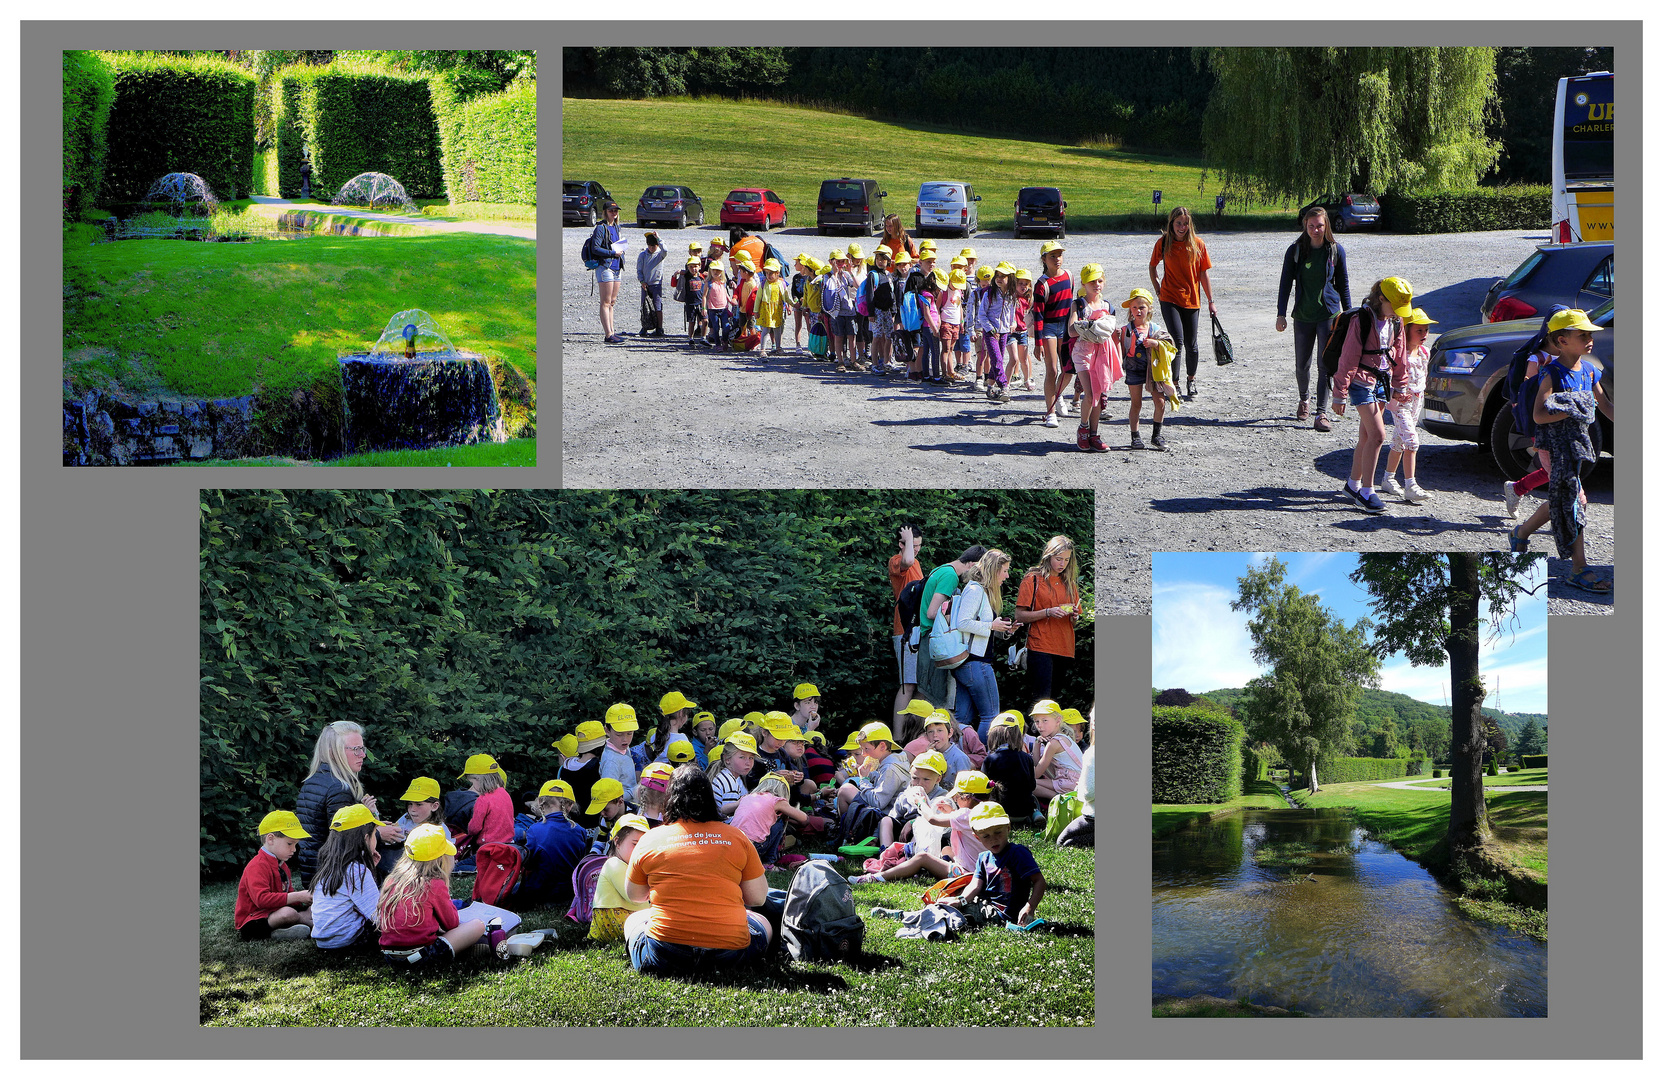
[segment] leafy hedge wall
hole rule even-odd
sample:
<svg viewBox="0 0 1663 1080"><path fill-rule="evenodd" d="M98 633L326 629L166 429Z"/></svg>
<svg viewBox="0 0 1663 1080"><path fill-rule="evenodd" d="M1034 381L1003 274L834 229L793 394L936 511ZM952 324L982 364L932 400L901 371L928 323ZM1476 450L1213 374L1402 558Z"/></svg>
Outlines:
<svg viewBox="0 0 1663 1080"><path fill-rule="evenodd" d="M412 198L433 198L443 193L438 134L427 82L423 77L379 70L295 65L273 76L279 188L285 197L298 197L301 189L300 169L304 147L311 147L313 191L332 194L352 177L366 171L384 172L398 180Z"/></svg>
<svg viewBox="0 0 1663 1080"><path fill-rule="evenodd" d="M1531 769L1534 768L1544 768L1548 767L1547 755L1520 755L1521 768Z"/></svg>
<svg viewBox="0 0 1663 1080"><path fill-rule="evenodd" d="M1221 803L1241 794L1243 769L1241 744L1245 734L1240 722L1227 713L1205 707L1193 706L1153 706L1152 801L1156 803Z"/></svg>
<svg viewBox="0 0 1663 1080"><path fill-rule="evenodd" d="M1406 776L1408 763L1407 759L1397 758L1338 757L1318 761L1318 775L1320 783L1342 783L1360 781L1397 779Z"/></svg>
<svg viewBox="0 0 1663 1080"><path fill-rule="evenodd" d="M62 112L63 116L63 211L66 219L76 218L94 206L100 191L106 163L109 115L115 96L113 75L104 60L94 53L83 51L64 51L63 58Z"/></svg>
<svg viewBox="0 0 1663 1080"><path fill-rule="evenodd" d="M1473 231L1547 228L1551 223L1551 190L1546 186L1519 186L1417 194L1388 193L1380 198L1384 228L1393 232L1411 234L1436 234Z"/></svg>
<svg viewBox="0 0 1663 1080"><path fill-rule="evenodd" d="M102 198L117 203L141 201L155 181L169 172L190 172L201 176L220 200L246 198L252 186L254 79L244 70L212 57L116 53L104 55L113 76L114 96L108 119L108 155L103 179Z"/></svg>
<svg viewBox="0 0 1663 1080"><path fill-rule="evenodd" d="M1243 757L1243 769L1242 776L1244 784L1259 781L1267 780L1269 776L1269 764L1266 758L1257 750L1251 746L1245 744L1242 751Z"/></svg>
<svg viewBox="0 0 1663 1080"><path fill-rule="evenodd" d="M558 766L550 741L622 700L650 718L661 694L679 688L721 717L787 705L793 684L807 679L822 687L828 738L890 713L895 686L886 562L896 525L913 518L925 527L927 564L948 560L974 541L1009 550L1019 569L1035 563L1048 537L1061 531L1081 541L1083 600L1091 607L1093 500L1090 491L815 491L599 492L297 489L203 492L200 505L201 859L204 875L233 875L249 855L251 823L270 808L292 806L320 727L339 718L365 723L370 754L363 773L367 789L391 806L410 777L425 774L450 784L468 753L498 754L514 787L541 784ZM1076 663L1066 666L1057 699L1085 710L1091 703L1093 628L1081 624ZM1028 708L1027 679L996 664L1002 701Z"/></svg>
<svg viewBox="0 0 1663 1080"><path fill-rule="evenodd" d="M535 83L522 81L500 94L476 98L458 105L453 137L444 148L445 182L451 201L536 204L537 148L537 103Z"/></svg>

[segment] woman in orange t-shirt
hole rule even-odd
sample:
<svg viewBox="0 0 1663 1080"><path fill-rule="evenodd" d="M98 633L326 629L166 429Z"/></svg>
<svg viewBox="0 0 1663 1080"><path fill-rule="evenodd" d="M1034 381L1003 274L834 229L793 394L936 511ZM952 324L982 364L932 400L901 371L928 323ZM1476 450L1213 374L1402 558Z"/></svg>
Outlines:
<svg viewBox="0 0 1663 1080"><path fill-rule="evenodd" d="M651 904L627 918L623 931L633 966L641 972L660 975L700 973L738 965L763 956L773 935L768 918L748 908L761 906L767 900L768 886L756 847L743 831L722 821L709 778L694 764L677 767L666 792L663 824L642 834L631 857L626 882L628 900Z"/></svg>
<svg viewBox="0 0 1663 1080"><path fill-rule="evenodd" d="M1015 614L1016 622L1028 626L1027 663L1034 698L1041 699L1053 697L1053 685L1061 662L1074 659L1075 625L1079 617L1078 562L1073 541L1059 534L1048 542L1039 564L1025 574L1019 587Z"/></svg>
<svg viewBox="0 0 1663 1080"><path fill-rule="evenodd" d="M1187 399L1194 399L1198 364L1198 319L1201 291L1205 292L1209 314L1216 315L1209 273L1211 262L1205 245L1194 232L1189 209L1180 205L1170 212L1162 236L1155 244L1149 264L1150 279L1159 299L1162 321L1184 358L1187 369ZM1164 274L1157 276L1157 268L1164 268Z"/></svg>

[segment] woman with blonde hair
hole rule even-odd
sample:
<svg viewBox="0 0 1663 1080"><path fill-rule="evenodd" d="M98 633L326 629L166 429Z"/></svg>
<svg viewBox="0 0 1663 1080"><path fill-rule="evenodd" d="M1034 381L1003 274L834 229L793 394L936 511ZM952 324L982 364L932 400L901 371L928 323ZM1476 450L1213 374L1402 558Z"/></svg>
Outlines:
<svg viewBox="0 0 1663 1080"><path fill-rule="evenodd" d="M356 802L366 806L372 815L376 814L376 798L365 793L359 774L367 756L362 726L352 721L337 721L324 726L316 741L310 767L297 795L296 812L302 826L313 838L301 840L295 861L298 869L308 881L315 870L318 851L336 813ZM395 826L387 826L378 833L383 841L396 842L398 831Z"/></svg>
<svg viewBox="0 0 1663 1080"><path fill-rule="evenodd" d="M1010 556L996 549L990 549L984 553L969 575L961 593L953 600L952 617L953 628L962 634L969 649L969 657L952 672L959 688L955 704L956 717L960 725L974 725L982 738L1000 710L997 684L991 662L994 654L992 646L993 634L1009 634L1016 626L1015 621L1001 617L1002 603L1001 588L1009 573Z"/></svg>
<svg viewBox="0 0 1663 1080"><path fill-rule="evenodd" d="M1078 585L1079 565L1074 542L1065 535L1056 535L1048 542L1038 563L1026 572L1019 586L1015 611L1015 621L1028 627L1027 666L1034 698L1050 698L1060 665L1075 658L1075 626L1079 617L1081 599Z"/></svg>

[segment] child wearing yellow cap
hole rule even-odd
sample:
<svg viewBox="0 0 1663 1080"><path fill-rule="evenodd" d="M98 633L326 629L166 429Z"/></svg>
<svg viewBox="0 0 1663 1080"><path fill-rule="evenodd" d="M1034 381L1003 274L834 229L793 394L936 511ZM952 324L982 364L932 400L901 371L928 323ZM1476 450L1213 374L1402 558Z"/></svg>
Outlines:
<svg viewBox="0 0 1663 1080"><path fill-rule="evenodd" d="M600 752L607 742L606 728L600 721L590 720L578 724L572 734L576 740L573 754L563 754L558 777L569 784L574 794L575 806L571 817L586 829L594 826L598 819L586 811L592 787L600 780Z"/></svg>
<svg viewBox="0 0 1663 1080"><path fill-rule="evenodd" d="M701 295L704 321L708 328L705 344L710 347L725 350L728 346L733 327L732 297L724 269L718 261L712 261L706 271L706 279Z"/></svg>
<svg viewBox="0 0 1663 1080"><path fill-rule="evenodd" d="M1090 452L1108 452L1099 432L1100 418L1110 383L1121 377L1120 349L1114 335L1114 307L1103 294L1104 272L1100 264L1090 263L1081 268L1082 297L1076 307L1076 316L1068 325L1067 336L1074 341L1071 353L1076 373L1085 390L1076 442L1078 449Z"/></svg>
<svg viewBox="0 0 1663 1080"><path fill-rule="evenodd" d="M894 801L906 788L910 780L910 760L894 737L888 725L880 722L866 724L858 733L858 743L861 759L857 769L858 774L840 788L837 795L840 814L858 797L880 815L886 812Z"/></svg>
<svg viewBox="0 0 1663 1080"><path fill-rule="evenodd" d="M1031 929L1037 920L1036 911L1046 892L1046 880L1027 846L1010 842L1011 820L998 802L984 802L971 812L970 822L977 838L985 848L977 857L971 871L972 879L962 895L962 903L971 903L979 898L998 907L1003 913L1009 926L1016 929Z"/></svg>
<svg viewBox="0 0 1663 1080"><path fill-rule="evenodd" d="M707 332L703 322L702 292L705 281L704 262L700 254L690 253L683 267L673 274L671 280L674 298L683 305L685 331L688 336L688 347L693 348L695 344Z"/></svg>
<svg viewBox="0 0 1663 1080"><path fill-rule="evenodd" d="M964 341L965 349L958 348L963 336L965 317L965 294L968 280L963 270L954 270L949 274L946 288L938 293L940 343L943 365L952 377L947 381L956 382L971 375L959 354L968 355L968 340Z"/></svg>
<svg viewBox="0 0 1663 1080"><path fill-rule="evenodd" d="M291 811L273 811L264 816L256 829L262 843L240 876L234 912L234 927L244 941L269 938L273 931L296 925L312 926L313 916L310 908L313 898L311 891L294 889L288 864L298 850L299 840L310 836Z"/></svg>
<svg viewBox="0 0 1663 1080"><path fill-rule="evenodd" d="M1373 488L1384 438L1383 412L1389 397L1404 397L1407 378L1407 341L1401 320L1412 312L1412 286L1400 277L1380 279L1372 287L1362 307L1345 328L1333 385L1332 411L1343 416L1348 402L1357 410L1359 427L1349 478L1340 495L1370 515L1386 513L1386 505Z"/></svg>
<svg viewBox="0 0 1663 1080"><path fill-rule="evenodd" d="M372 942L378 930L375 921L379 895L377 828L387 823L377 821L364 804L351 804L334 814L327 839L319 849L311 890L314 895L312 940L322 950L336 952Z"/></svg>
<svg viewBox="0 0 1663 1080"><path fill-rule="evenodd" d="M450 894L450 878L457 850L437 826L423 824L406 836L406 854L383 883L376 911L382 953L388 964L400 968L448 964L463 950L485 939L495 947L506 934L501 925L490 927L481 919L462 920Z"/></svg>
<svg viewBox="0 0 1663 1080"><path fill-rule="evenodd" d="M526 861L518 894L521 907L537 903L563 907L572 900L572 871L589 850L588 832L572 818L576 807L576 793L567 781L555 779L544 783L531 807L539 818L526 831Z"/></svg>
<svg viewBox="0 0 1663 1080"><path fill-rule="evenodd" d="M801 827L807 826L808 813L790 804L790 784L786 778L775 772L769 772L758 781L755 789L739 799L729 822L752 841L765 868L773 864L783 848L791 846L786 833L788 821Z"/></svg>
<svg viewBox="0 0 1663 1080"><path fill-rule="evenodd" d="M812 277L811 258L805 253L799 253L793 261L788 291L790 309L793 315L795 353L800 354L804 351L803 337L805 324L812 328L812 314L806 304L808 284Z"/></svg>
<svg viewBox="0 0 1663 1080"><path fill-rule="evenodd" d="M620 783L625 799L633 799L638 772L640 766L631 747L635 734L640 728L634 709L629 704L617 703L608 708L605 719L607 742L601 752L601 777L614 779Z"/></svg>
<svg viewBox="0 0 1663 1080"><path fill-rule="evenodd" d="M776 259L769 258L762 265L763 280L758 285L756 304L756 325L764 335L763 352L776 356L784 354L782 342L786 308L790 302L788 286L782 279L782 268Z"/></svg>
<svg viewBox="0 0 1663 1080"><path fill-rule="evenodd" d="M1031 719L1039 736L1036 748L1040 751L1034 767L1036 797L1047 802L1057 794L1074 790L1083 766L1082 753L1075 741L1059 706L1054 701L1042 700L1031 711Z"/></svg>
<svg viewBox="0 0 1663 1080"><path fill-rule="evenodd" d="M1164 347L1175 359L1176 349L1172 337L1154 322L1155 297L1146 289L1133 289L1123 305L1127 313L1127 325L1120 331L1119 348L1124 360L1124 377L1130 397L1128 414L1132 449L1145 449L1139 430L1143 394L1147 385L1153 406L1151 447L1163 452L1166 444L1162 428L1168 398L1154 381L1155 352Z"/></svg>
<svg viewBox="0 0 1663 1080"><path fill-rule="evenodd" d="M455 830L456 847L470 859L480 846L490 843L511 843L514 836L514 814L512 798L506 787L506 774L491 754L476 754L469 757L460 778L467 780L469 789L478 794L465 827Z"/></svg>
<svg viewBox="0 0 1663 1080"><path fill-rule="evenodd" d="M870 349L873 355L872 371L881 376L889 376L895 325L894 314L896 288L893 278L892 250L881 244L876 249L863 286L863 298L866 304L870 338Z"/></svg>
<svg viewBox="0 0 1663 1080"><path fill-rule="evenodd" d="M919 344L919 364L923 380L934 383L956 382L944 363L940 334L940 308L945 280L932 271L923 275L921 290L916 294L920 317Z"/></svg>
<svg viewBox="0 0 1663 1080"><path fill-rule="evenodd" d="M1034 797L1036 781L1034 760L1028 749L1022 723L1008 712L999 715L991 724L986 742L988 752L981 769L1001 791L999 800L1018 821L1030 820L1036 812Z"/></svg>
<svg viewBox="0 0 1663 1080"><path fill-rule="evenodd" d="M946 796L948 792L940 780L947 767L944 757L939 752L925 752L912 761L909 773L909 784L892 802L879 821L877 834L881 847L888 847L899 835L905 837L910 831L910 823L935 800Z"/></svg>
<svg viewBox="0 0 1663 1080"><path fill-rule="evenodd" d="M1403 395L1389 406L1393 419L1393 434L1384 475L1378 489L1414 505L1425 502L1431 496L1417 483L1416 472L1419 443L1419 422L1430 360L1430 353L1426 343L1433 320L1418 306L1404 320L1407 376ZM1394 477L1400 462L1404 472L1404 483L1400 485Z"/></svg>
<svg viewBox="0 0 1663 1080"><path fill-rule="evenodd" d="M920 843L907 844L901 853L903 859L887 868L875 869L869 866L866 874L849 879L851 884L865 884L901 880L926 871L938 880L970 873L984 847L970 824L974 809L985 802L1002 798L1002 791L983 773L972 770L960 773L951 790L949 800L934 799L919 812L918 819L940 829L951 830L951 849L940 854L928 850Z"/></svg>
<svg viewBox="0 0 1663 1080"><path fill-rule="evenodd" d="M1015 383L1019 373L1023 390L1031 392L1034 388L1032 382L1031 360L1029 350L1029 317L1033 301L1033 284L1031 272L1025 268L1017 268L1013 274L1016 292L1016 303L1011 340L1015 356L1015 366L1010 382Z"/></svg>
<svg viewBox="0 0 1663 1080"><path fill-rule="evenodd" d="M624 815L613 824L606 851L607 858L596 881L591 920L588 938L606 943L624 940L624 923L631 914L649 907L651 903L633 901L628 898L626 883L629 862L638 841L649 829L650 823L641 815Z"/></svg>

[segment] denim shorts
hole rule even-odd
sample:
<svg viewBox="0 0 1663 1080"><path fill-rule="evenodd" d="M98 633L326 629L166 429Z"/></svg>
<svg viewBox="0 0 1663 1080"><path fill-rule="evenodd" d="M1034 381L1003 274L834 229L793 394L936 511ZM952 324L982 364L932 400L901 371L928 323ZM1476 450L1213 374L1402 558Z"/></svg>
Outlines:
<svg viewBox="0 0 1663 1080"><path fill-rule="evenodd" d="M601 283L616 282L620 281L620 269L602 265L596 269L596 282Z"/></svg>
<svg viewBox="0 0 1663 1080"><path fill-rule="evenodd" d="M833 318L832 336L843 338L853 336L856 331L856 318L848 315L838 315Z"/></svg>
<svg viewBox="0 0 1663 1080"><path fill-rule="evenodd" d="M1010 339L1012 343L1024 346L1028 345L1028 333L1025 329L1012 332Z"/></svg>
<svg viewBox="0 0 1663 1080"><path fill-rule="evenodd" d="M747 911L750 936L748 945L740 949L711 949L657 941L644 932L629 942L630 961L637 971L658 975L699 974L736 966L761 958L766 951L768 943L767 920L761 913Z"/></svg>
<svg viewBox="0 0 1663 1080"><path fill-rule="evenodd" d="M1039 335L1041 339L1062 339L1066 337L1066 321L1054 321L1044 323Z"/></svg>
<svg viewBox="0 0 1663 1080"><path fill-rule="evenodd" d="M1389 391L1387 386L1377 381L1370 385L1366 385L1353 381L1348 385L1348 395L1349 403L1354 407L1377 402L1386 402L1389 397Z"/></svg>

